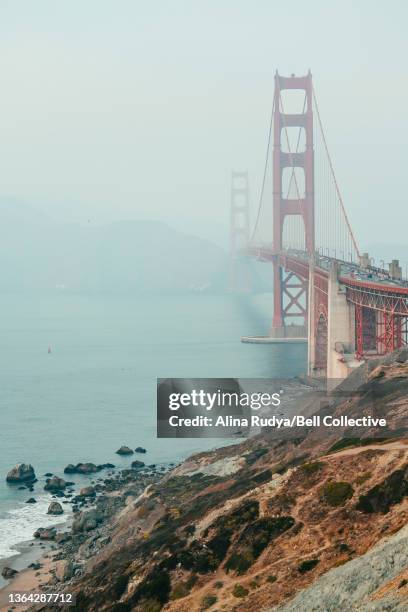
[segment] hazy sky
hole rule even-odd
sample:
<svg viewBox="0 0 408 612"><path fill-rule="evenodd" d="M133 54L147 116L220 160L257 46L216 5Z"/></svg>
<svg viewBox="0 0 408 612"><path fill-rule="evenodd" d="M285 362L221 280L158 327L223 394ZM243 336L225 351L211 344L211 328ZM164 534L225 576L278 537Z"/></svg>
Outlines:
<svg viewBox="0 0 408 612"><path fill-rule="evenodd" d="M351 220L361 242L406 242L407 230L408 52L408 10L406 1L391 0L387 2L307 0L287 2L268 0L21 0L0 0L0 194L20 197L60 219L101 222L125 218L164 218L191 230L193 220L200 220L202 231L228 224L230 169L249 169L254 209L259 191L273 88L273 72L304 74L311 67L334 164Z"/></svg>

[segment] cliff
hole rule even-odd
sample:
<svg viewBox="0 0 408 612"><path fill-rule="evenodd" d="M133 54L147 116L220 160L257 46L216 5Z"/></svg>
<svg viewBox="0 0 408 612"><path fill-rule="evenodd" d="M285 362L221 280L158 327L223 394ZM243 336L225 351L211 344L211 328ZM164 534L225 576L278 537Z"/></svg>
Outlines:
<svg viewBox="0 0 408 612"><path fill-rule="evenodd" d="M194 456L149 485L140 497L132 497L123 487L120 494L128 498L108 521L76 541L75 533L69 548L62 548L58 556L80 564L81 570L66 583L55 580L49 587L76 592L76 611L98 611L187 612L203 610L254 611L264 610L307 611L339 610L346 604L350 610L407 610L408 602L408 442L401 438L381 439L376 431L369 431L370 438L320 438L310 434L295 440L278 439L267 432L243 443ZM337 403L336 414L356 414L366 409L367 397L375 385L383 413L388 415L391 427L398 432L408 409L408 364L404 353L376 363L358 382L359 392Z"/></svg>

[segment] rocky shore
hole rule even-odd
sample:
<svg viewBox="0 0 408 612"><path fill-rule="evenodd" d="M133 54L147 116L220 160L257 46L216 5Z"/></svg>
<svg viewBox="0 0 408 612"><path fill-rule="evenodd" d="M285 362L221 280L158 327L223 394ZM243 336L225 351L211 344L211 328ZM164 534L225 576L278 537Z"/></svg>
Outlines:
<svg viewBox="0 0 408 612"><path fill-rule="evenodd" d="M11 582L0 590L0 612L14 608L7 605L7 595L14 590L59 590L64 583L81 576L84 564L104 547L110 539L111 521L118 514L130 503L138 498L148 486L160 480L171 465L145 465L143 461L133 460L128 468L116 469L114 464L109 463L98 465L91 463L70 464L64 468L64 474L90 476L89 484L75 491L76 484L50 473L45 474L45 484L42 488L51 495L47 514L57 517L65 516L68 520L58 525L38 528L33 534L33 541L22 544L18 556L13 557L8 564L6 559L0 565L0 572L3 579ZM33 466L26 464L19 464L10 470L6 477L8 483L33 493L35 485L38 481ZM146 453L146 449L139 447L134 451L119 454ZM36 497L29 497L25 503L30 504L38 503ZM27 609L28 605L18 608L22 610ZM104 470L105 476L99 475Z"/></svg>
<svg viewBox="0 0 408 612"><path fill-rule="evenodd" d="M83 491L72 500L77 507L70 528L52 533L49 561L40 585L43 591L73 593L77 600L72 612L188 612L217 611L252 612L280 610L334 612L347 605L352 611L408 610L408 555L407 548L408 500L408 440L396 434L386 439L371 427L365 437L356 437L354 429L322 437L306 431L302 437L285 439L267 431L241 443L196 455L169 470L136 465L105 477L93 491ZM333 415L364 415L377 410L388 416L390 430L404 433L408 411L408 355L398 354L365 370L354 392L338 399L333 406ZM52 611L51 607L44 606L35 610Z"/></svg>

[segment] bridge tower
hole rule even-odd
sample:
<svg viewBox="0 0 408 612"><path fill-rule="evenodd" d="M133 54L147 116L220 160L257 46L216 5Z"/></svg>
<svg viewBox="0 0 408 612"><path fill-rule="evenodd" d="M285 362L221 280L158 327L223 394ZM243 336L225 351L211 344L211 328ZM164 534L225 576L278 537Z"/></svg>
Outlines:
<svg viewBox="0 0 408 612"><path fill-rule="evenodd" d="M249 292L251 286L248 260L242 256L242 252L248 247L250 237L249 218L249 180L247 171L233 171L231 174L231 193L230 216L230 292L245 293Z"/></svg>
<svg viewBox="0 0 408 612"><path fill-rule="evenodd" d="M275 256L273 263L274 293L274 308L272 324L272 336L283 338L292 335L296 328L295 335L307 336L307 326L308 282L291 273L286 276L279 263L278 254L283 250L283 234L285 219L288 215L298 216L302 219L304 231L304 241L307 252L312 255L315 249L314 204L314 154L313 131L313 101L312 76L310 72L304 77L284 77L276 73L275 78L274 111L273 186L273 249ZM305 191L295 199L283 196L283 171L287 168L303 168ZM285 114L280 93L284 90L303 90L305 94L305 106L302 112L294 114ZM303 128L305 132L305 150L301 152L282 151L282 140L289 127ZM289 318L303 319L303 325L288 328Z"/></svg>

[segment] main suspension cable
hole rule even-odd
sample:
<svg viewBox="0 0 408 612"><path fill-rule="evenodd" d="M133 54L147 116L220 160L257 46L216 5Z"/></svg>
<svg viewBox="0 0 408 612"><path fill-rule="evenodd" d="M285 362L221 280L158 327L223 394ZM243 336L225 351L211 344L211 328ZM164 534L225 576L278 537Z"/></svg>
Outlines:
<svg viewBox="0 0 408 612"><path fill-rule="evenodd" d="M324 146L329 164L331 174L334 182L335 188L340 204L343 216L345 221L351 237L352 243L356 252L357 256L360 257L360 252L352 229L347 214L340 191L336 178L330 154L328 148L318 106L315 91L312 83L312 89L313 99L315 106L319 125Z"/></svg>

